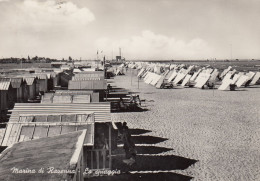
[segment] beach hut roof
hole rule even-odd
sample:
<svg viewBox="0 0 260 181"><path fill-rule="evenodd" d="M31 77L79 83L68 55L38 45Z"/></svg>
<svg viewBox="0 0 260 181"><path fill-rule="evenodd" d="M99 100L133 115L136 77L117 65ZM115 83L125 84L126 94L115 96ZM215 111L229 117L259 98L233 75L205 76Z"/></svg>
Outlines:
<svg viewBox="0 0 260 181"><path fill-rule="evenodd" d="M40 138L44 137L48 137L58 135L85 129L89 130L88 131L87 137L85 144L93 147L94 141L94 117L93 113L91 114L67 114L48 114L44 115L40 114L20 114L17 122L11 122L7 125L3 139L1 145L4 146L9 146L17 142L26 141Z"/></svg>
<svg viewBox="0 0 260 181"><path fill-rule="evenodd" d="M102 90L107 89L107 80L88 80L80 81L70 80L68 85L68 89L71 90L85 90L83 89L88 90Z"/></svg>
<svg viewBox="0 0 260 181"><path fill-rule="evenodd" d="M45 94L42 98L41 103L55 103L59 104L68 103L89 103L91 102L91 98L90 94L86 95L62 95L54 94L50 93L52 94Z"/></svg>
<svg viewBox="0 0 260 181"><path fill-rule="evenodd" d="M41 114L65 113L75 113L73 114L82 113L89 114L94 113L94 116L95 122L111 122L111 106L109 102L94 102L96 103L80 104L79 103L73 104L54 104L40 103L42 104L36 103L16 103L14 107L11 111L12 112L10 117L9 122L16 122L19 118L19 114L26 114L30 113Z"/></svg>
<svg viewBox="0 0 260 181"><path fill-rule="evenodd" d="M86 95L91 94L94 92L90 90L57 90L56 89L55 94L66 95Z"/></svg>
<svg viewBox="0 0 260 181"><path fill-rule="evenodd" d="M0 157L0 180L12 181L13 180L24 180L28 181L47 180L64 180L64 179L69 181L75 179L76 174L69 174L65 172L58 174L49 174L47 169L51 167L58 170L76 170L77 163L80 157L81 150L83 146L86 134L86 130L82 130L84 131L79 131L62 135L52 137L42 138L35 140L17 143L10 147L5 150ZM23 170L31 171L35 170L36 173L32 174L14 174L12 168L25 169ZM37 173L42 168L44 168L44 173Z"/></svg>
<svg viewBox="0 0 260 181"><path fill-rule="evenodd" d="M10 86L11 82L11 80L9 79L4 78L0 78L0 90L8 90Z"/></svg>

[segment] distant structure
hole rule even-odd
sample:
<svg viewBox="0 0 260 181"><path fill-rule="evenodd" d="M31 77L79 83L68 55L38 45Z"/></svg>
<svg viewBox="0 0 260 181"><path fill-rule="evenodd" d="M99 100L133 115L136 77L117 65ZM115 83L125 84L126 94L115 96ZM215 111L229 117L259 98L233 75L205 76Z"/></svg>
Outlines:
<svg viewBox="0 0 260 181"><path fill-rule="evenodd" d="M121 48L119 48L119 56L116 56L116 62L121 62L119 63L125 62L125 58L122 57L121 52Z"/></svg>

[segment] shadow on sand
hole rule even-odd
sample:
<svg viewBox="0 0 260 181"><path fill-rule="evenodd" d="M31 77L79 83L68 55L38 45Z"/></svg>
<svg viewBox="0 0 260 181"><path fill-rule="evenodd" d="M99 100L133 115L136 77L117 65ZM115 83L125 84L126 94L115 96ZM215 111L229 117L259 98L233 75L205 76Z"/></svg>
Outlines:
<svg viewBox="0 0 260 181"><path fill-rule="evenodd" d="M169 139L158 137L152 136L148 136L144 135L146 136L132 136L133 142L136 144L156 144L167 140Z"/></svg>
<svg viewBox="0 0 260 181"><path fill-rule="evenodd" d="M122 162L124 158L123 154L122 156L117 156L117 157L113 159L112 166L113 164L113 170L118 169L116 170L121 170L121 172L137 171L159 171L157 170L163 171L178 170L182 170L186 169L198 161L191 159L173 155L158 155L154 156L150 155L137 155L136 158L136 163L131 166L129 166Z"/></svg>
<svg viewBox="0 0 260 181"><path fill-rule="evenodd" d="M85 180L92 181L101 181L99 180L106 181L189 181L193 178L191 177L190 177L174 173L166 173L160 172L158 173L144 173L128 174L124 174L112 176L102 177L98 177L85 179Z"/></svg>
<svg viewBox="0 0 260 181"><path fill-rule="evenodd" d="M129 129L129 133L132 135L138 135L147 133L152 132L150 130L140 129Z"/></svg>
<svg viewBox="0 0 260 181"><path fill-rule="evenodd" d="M112 108L111 113L117 113L132 112L145 112L150 110L146 108L138 108L140 107L133 109L129 110L131 109L127 110L123 110L113 109Z"/></svg>
<svg viewBox="0 0 260 181"><path fill-rule="evenodd" d="M153 146L136 146L135 148L137 152L137 154L158 154L169 151L174 150L170 148L161 147ZM119 154L124 155L125 153L124 149L122 148L118 148L114 154Z"/></svg>

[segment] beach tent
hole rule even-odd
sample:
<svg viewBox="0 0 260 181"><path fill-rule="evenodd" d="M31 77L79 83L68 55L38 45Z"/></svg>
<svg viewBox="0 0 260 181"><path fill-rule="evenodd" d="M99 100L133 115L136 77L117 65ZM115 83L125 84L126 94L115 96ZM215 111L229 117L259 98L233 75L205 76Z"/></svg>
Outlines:
<svg viewBox="0 0 260 181"><path fill-rule="evenodd" d="M149 74L147 74L146 78L147 77L144 81L145 83L150 84L152 81L154 77L154 73L150 72Z"/></svg>
<svg viewBox="0 0 260 181"><path fill-rule="evenodd" d="M160 77L164 77L163 76L155 74L154 77L154 78L150 84L154 86L158 83L157 82L162 78Z"/></svg>
<svg viewBox="0 0 260 181"><path fill-rule="evenodd" d="M204 68L198 75L194 81L195 83L199 82L197 81L200 80L202 76L205 76L203 75L207 72L206 71Z"/></svg>
<svg viewBox="0 0 260 181"><path fill-rule="evenodd" d="M150 84L155 81L156 81L158 74L154 73L152 73L151 76L151 81L147 84Z"/></svg>
<svg viewBox="0 0 260 181"><path fill-rule="evenodd" d="M143 67L139 72L137 76L137 77L141 77L142 75L145 71L145 69Z"/></svg>
<svg viewBox="0 0 260 181"><path fill-rule="evenodd" d="M260 72L257 72L253 78L249 85L255 85L256 83L260 78Z"/></svg>
<svg viewBox="0 0 260 181"><path fill-rule="evenodd" d="M171 64L170 66L170 70L174 69L174 68L178 66L175 64Z"/></svg>
<svg viewBox="0 0 260 181"><path fill-rule="evenodd" d="M189 81L191 77L191 75L187 74L184 79L181 85L181 86L185 86Z"/></svg>
<svg viewBox="0 0 260 181"><path fill-rule="evenodd" d="M201 75L197 81L197 84L196 82L195 87L200 88L201 88L206 84L210 77L210 74L206 73L201 73Z"/></svg>
<svg viewBox="0 0 260 181"><path fill-rule="evenodd" d="M177 75L178 74L176 70L173 70L173 71L168 79L168 82L171 82L174 78L175 80L175 78Z"/></svg>
<svg viewBox="0 0 260 181"><path fill-rule="evenodd" d="M147 75L148 73L149 75L149 70L147 68L145 72L141 77L141 78L145 78Z"/></svg>
<svg viewBox="0 0 260 181"><path fill-rule="evenodd" d="M202 70L203 69L199 69L198 71L194 73L190 79L190 81L195 81L195 80L199 74Z"/></svg>
<svg viewBox="0 0 260 181"><path fill-rule="evenodd" d="M249 84L252 80L256 73L251 71L245 74L248 76L248 79L246 83L244 84Z"/></svg>
<svg viewBox="0 0 260 181"><path fill-rule="evenodd" d="M223 78L232 68L230 65L228 68L223 70L224 71L220 74L220 78Z"/></svg>
<svg viewBox="0 0 260 181"><path fill-rule="evenodd" d="M184 79L187 74L191 71L194 66L189 66L189 68L187 69L182 68L178 73L178 74L174 80L173 81L174 84L177 84Z"/></svg>
<svg viewBox="0 0 260 181"><path fill-rule="evenodd" d="M243 75L241 76L240 76L236 83L237 87L239 88L240 87L248 81L249 77L247 75Z"/></svg>
<svg viewBox="0 0 260 181"><path fill-rule="evenodd" d="M117 69L116 73L114 74L117 75L124 75L123 70Z"/></svg>
<svg viewBox="0 0 260 181"><path fill-rule="evenodd" d="M176 77L173 81L174 84L177 84L185 77L186 73L187 70L185 69L181 69L178 73Z"/></svg>
<svg viewBox="0 0 260 181"><path fill-rule="evenodd" d="M240 77L242 75L236 74L235 74L232 80L232 83L230 84L235 84Z"/></svg>
<svg viewBox="0 0 260 181"><path fill-rule="evenodd" d="M209 82L213 82L212 83L216 81L216 79L219 74L218 70L216 69L214 69L214 70L211 74L209 81Z"/></svg>
<svg viewBox="0 0 260 181"><path fill-rule="evenodd" d="M226 79L226 80L222 82L222 83L218 89L219 90L229 90L230 88L231 83L232 85L233 80L229 79Z"/></svg>
<svg viewBox="0 0 260 181"><path fill-rule="evenodd" d="M157 88L161 88L162 83L164 82L165 76L166 75L162 76L161 77L158 81L155 87Z"/></svg>
<svg viewBox="0 0 260 181"><path fill-rule="evenodd" d="M205 72L205 73L210 74L214 71L213 70L212 68L207 68Z"/></svg>
<svg viewBox="0 0 260 181"><path fill-rule="evenodd" d="M232 75L232 73L227 73L224 77L222 81L222 82L226 82L224 81L231 79Z"/></svg>
<svg viewBox="0 0 260 181"><path fill-rule="evenodd" d="M172 74L174 70L170 70L165 77L166 80L168 80Z"/></svg>
<svg viewBox="0 0 260 181"><path fill-rule="evenodd" d="M160 74L161 72L161 66L155 65L154 70L155 73Z"/></svg>

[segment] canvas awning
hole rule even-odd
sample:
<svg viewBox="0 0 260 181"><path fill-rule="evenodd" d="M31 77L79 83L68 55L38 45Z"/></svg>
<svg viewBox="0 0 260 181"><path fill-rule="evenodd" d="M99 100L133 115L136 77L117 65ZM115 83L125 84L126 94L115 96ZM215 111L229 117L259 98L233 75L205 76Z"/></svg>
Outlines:
<svg viewBox="0 0 260 181"><path fill-rule="evenodd" d="M13 88L20 88L22 82L22 78L11 78L11 84Z"/></svg>
<svg viewBox="0 0 260 181"><path fill-rule="evenodd" d="M25 79L27 85L33 85L35 78L33 77L27 77L23 78Z"/></svg>

